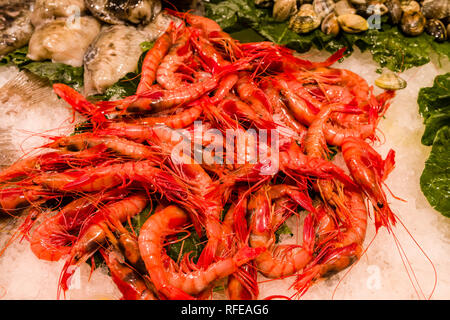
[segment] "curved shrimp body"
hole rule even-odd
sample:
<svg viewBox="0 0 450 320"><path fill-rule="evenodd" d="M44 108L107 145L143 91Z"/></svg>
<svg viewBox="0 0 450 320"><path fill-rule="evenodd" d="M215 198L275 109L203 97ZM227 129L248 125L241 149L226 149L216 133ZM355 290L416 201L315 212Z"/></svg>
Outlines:
<svg viewBox="0 0 450 320"><path fill-rule="evenodd" d="M84 222L80 230L75 243L72 247L69 253L69 257L66 262L61 273L60 284L63 290L68 290L68 282L76 269L70 266L78 266L84 262L96 252L98 248L106 242L109 225L116 226L120 228L122 223L143 211L148 204L149 200L146 194L141 193L127 196L122 200L110 203L94 213Z"/></svg>
<svg viewBox="0 0 450 320"><path fill-rule="evenodd" d="M212 104L213 103L217 103L223 100L230 92L237 82L239 78L238 74L236 73L231 73L227 75L221 80L219 85L214 93L214 95L211 99Z"/></svg>
<svg viewBox="0 0 450 320"><path fill-rule="evenodd" d="M231 258L227 258L213 263L205 269L189 272L179 272L168 270L164 268L166 257L163 253L163 242L165 237L176 232L175 230L184 226L189 222L188 215L180 209L174 206L170 206L151 216L145 223L141 229L139 237L139 247L148 272L152 282L155 285L156 289L170 299L184 299L200 293L209 287L213 281L227 276L236 271L239 266L245 264L259 254L261 250L253 249L246 247L242 249Z"/></svg>
<svg viewBox="0 0 450 320"><path fill-rule="evenodd" d="M64 152L51 152L20 160L4 170L0 172L0 182L2 182L21 177L33 175L45 171L51 171L49 170L57 171L69 168L75 166L84 166L95 163L96 158L101 158L101 150L95 150L95 152L76 153L63 151Z"/></svg>
<svg viewBox="0 0 450 320"><path fill-rule="evenodd" d="M160 64L156 72L156 78L159 85L168 90L172 90L184 85L182 82L182 76L176 73L177 69L186 61L191 57L192 53L189 40L190 38L190 34L186 29L183 33L176 41L170 49L167 55L165 55Z"/></svg>
<svg viewBox="0 0 450 320"><path fill-rule="evenodd" d="M295 93L288 85L285 80L279 80L278 83L282 94L287 101L287 104L292 112L294 116L301 124L309 126L315 119L316 115L308 106L306 102L298 96Z"/></svg>
<svg viewBox="0 0 450 320"><path fill-rule="evenodd" d="M280 133L284 133L288 129L292 130L298 136L294 138L300 142L302 142L307 131L306 127L304 126L295 119L292 113L288 109L282 101L280 94L280 90L269 84L264 91L269 100L272 110L274 122L279 123L281 127L279 129Z"/></svg>
<svg viewBox="0 0 450 320"><path fill-rule="evenodd" d="M89 200L82 197L71 202L55 215L44 220L35 230L32 235L30 242L31 250L39 259L51 261L57 261L63 256L69 254L71 249L70 245L76 241L79 232L84 219L90 216L95 210L95 205Z"/></svg>
<svg viewBox="0 0 450 320"><path fill-rule="evenodd" d="M351 265L360 258L363 252L362 244L365 238L367 223L367 216L368 212L361 194L357 192L346 190L345 194L346 200L346 205L349 207L351 214L346 222L337 230L334 219L316 217L322 220L322 224L317 230L316 236L320 239L333 237L331 241L328 241L324 248L320 249L315 260L298 276L293 286L298 290L299 294L303 295L314 282L320 279L329 277ZM325 211L316 211L323 213Z"/></svg>
<svg viewBox="0 0 450 320"><path fill-rule="evenodd" d="M153 84L156 79L158 69L162 60L163 60L172 44L172 35L173 25L171 24L164 34L158 38L155 42L153 47L148 51L144 59L142 64L141 79L138 86L136 93L139 94L148 90Z"/></svg>
<svg viewBox="0 0 450 320"><path fill-rule="evenodd" d="M202 104L198 104L176 114L163 117L149 117L138 119L133 123L150 126L154 126L160 124L162 124L174 129L184 128L190 125L199 118L203 111Z"/></svg>
<svg viewBox="0 0 450 320"><path fill-rule="evenodd" d="M150 148L141 144L111 135L100 135L92 133L84 133L71 136L58 138L52 143L46 146L50 148L66 149L72 151L83 151L83 150L99 146L104 146L107 150L119 155L135 160L150 159L154 158L155 152Z"/></svg>
<svg viewBox="0 0 450 320"><path fill-rule="evenodd" d="M271 200L286 194L293 192L290 187L279 185L276 190L267 191L263 189L257 192L250 200L248 206L250 213L250 230L249 243L252 248L266 248L267 250L261 253L255 260L257 270L267 277L274 278L279 278L291 275L302 269L311 261L313 252L314 242L314 229L312 217L310 215L305 219L303 232L304 232L303 246L291 245L275 245L275 232L281 224L286 218L284 210L271 211Z"/></svg>
<svg viewBox="0 0 450 320"><path fill-rule="evenodd" d="M158 300L157 296L154 294L145 281L138 273L120 259L120 253L112 249L105 250L100 250L103 257L111 274L112 279L122 294L122 300Z"/></svg>
<svg viewBox="0 0 450 320"><path fill-rule="evenodd" d="M396 220L394 214L389 207L386 196L382 188L382 183L394 166L394 160L395 152L390 150L385 160L367 143L360 139L349 137L343 141L342 148L343 157L352 176L370 200L375 210L375 223L377 230L381 225L390 228L390 224L395 224Z"/></svg>
<svg viewBox="0 0 450 320"><path fill-rule="evenodd" d="M321 110L317 116L316 120L312 123L308 129L308 132L305 139L305 148L307 155L320 158L327 159L329 152L324 133L324 126L334 109L332 105L327 105ZM340 182L328 179L318 179L317 182L318 189L320 190L321 195L326 202L338 208L338 214L345 217L349 215L348 209L345 205L345 201L343 198L343 187Z"/></svg>
<svg viewBox="0 0 450 320"><path fill-rule="evenodd" d="M230 64L231 63L223 58L223 57L206 38L203 37L194 33L191 39L197 53L207 66L210 70L212 74L218 73L222 68Z"/></svg>
<svg viewBox="0 0 450 320"><path fill-rule="evenodd" d="M269 101L263 90L260 89L253 81L250 76L250 73L243 71L239 72L239 79L236 84L236 89L239 96L243 101L251 105L255 112L262 118L269 121L271 120L271 115L270 117L269 110L271 109Z"/></svg>
<svg viewBox="0 0 450 320"><path fill-rule="evenodd" d="M156 167L154 162L146 160L145 161L120 163L104 167L94 167L82 170L60 173L52 173L44 174L33 179L34 183L44 186L52 190L79 192L94 192L112 188L131 181L136 181L143 182L155 189L162 192L167 195L176 190L180 191L175 179L169 174Z"/></svg>

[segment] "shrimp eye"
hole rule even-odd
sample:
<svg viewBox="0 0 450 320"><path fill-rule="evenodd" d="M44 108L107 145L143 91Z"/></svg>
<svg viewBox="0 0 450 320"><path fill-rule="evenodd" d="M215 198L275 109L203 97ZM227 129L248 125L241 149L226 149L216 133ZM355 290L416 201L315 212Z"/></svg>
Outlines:
<svg viewBox="0 0 450 320"><path fill-rule="evenodd" d="M384 207L383 203L377 203L378 208L380 208L380 209Z"/></svg>

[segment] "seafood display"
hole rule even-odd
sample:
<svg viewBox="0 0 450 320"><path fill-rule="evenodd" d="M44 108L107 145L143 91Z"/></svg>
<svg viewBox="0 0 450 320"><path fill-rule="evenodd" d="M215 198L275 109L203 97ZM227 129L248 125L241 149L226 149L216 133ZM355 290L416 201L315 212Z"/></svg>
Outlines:
<svg viewBox="0 0 450 320"><path fill-rule="evenodd" d="M447 32L450 13L450 2L446 0L424 0L420 1L408 0L317 0L296 1L286 0L263 1L255 0L255 5L267 8L272 7L273 18L278 21L289 20L289 26L294 32L302 34L307 33L319 28L326 34L337 35L340 30L349 33L359 33L372 28L380 28L379 23L382 16L388 16L388 23L399 26L405 35L416 36L426 32L432 36L439 42L446 41L448 37Z"/></svg>
<svg viewBox="0 0 450 320"><path fill-rule="evenodd" d="M139 57L140 43L147 41L154 41L167 27L173 17L161 12L162 8L160 0L130 0L126 1L106 0L97 1L39 0L31 1L4 1L0 3L1 34L0 45L0 57L27 45L27 58L33 61L50 61L73 67L84 67L86 85L85 92L89 94L96 94L101 93L128 73L136 71Z"/></svg>
<svg viewBox="0 0 450 320"><path fill-rule="evenodd" d="M372 220L377 231L382 227L390 231L398 221L387 200L385 181L395 167L395 152L391 149L384 159L371 145L377 138L377 128L397 90L406 87L404 80L392 74L383 74L377 84L387 90L377 95L362 77L348 70L333 66L343 55L345 47L321 62L312 62L301 58L288 48L268 42L240 43L223 31L217 23L201 16L168 10L165 14L173 16L144 57L138 87L134 94L117 100L91 101L69 86L59 83L53 85L54 92L87 120L70 136L52 136L36 155L28 155L0 172L0 212L23 219L17 235L29 240L32 252L41 260L65 261L59 282L60 294L68 290L75 270L95 256L105 262L124 299L207 299L220 286L229 299L261 299L257 276L279 279L291 276L295 295L287 298L299 298L315 283L347 268L361 258L367 228ZM84 60L89 92L100 92L113 83L108 77L119 77L119 64L136 64L141 52L138 47L145 37L133 27L119 24L102 29L88 50ZM290 217L302 220L302 240L294 245L278 244L276 233ZM200 239L196 245L198 252L180 250L175 257L170 254L170 248L195 235ZM304 19L314 26L318 23L308 18L305 8L293 21L295 28L303 28ZM351 13L336 15L349 30L357 28ZM97 64L96 54L109 57L106 65ZM332 14L330 9L316 15L320 19ZM333 159L337 154L344 160L341 168ZM132 222L138 215L144 221L138 226ZM107 38L116 33L123 38L119 41Z"/></svg>

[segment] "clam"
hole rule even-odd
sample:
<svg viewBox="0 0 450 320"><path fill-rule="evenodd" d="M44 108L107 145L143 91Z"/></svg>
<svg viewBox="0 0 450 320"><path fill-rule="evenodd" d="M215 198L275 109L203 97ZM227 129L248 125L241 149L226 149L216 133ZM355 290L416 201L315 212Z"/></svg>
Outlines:
<svg viewBox="0 0 450 320"><path fill-rule="evenodd" d="M389 71L385 71L380 77L375 80L375 85L376 85L381 88L387 90L398 90L403 89L407 86L407 82L399 76L393 72Z"/></svg>
<svg viewBox="0 0 450 320"><path fill-rule="evenodd" d="M420 4L416 1L404 1L401 3L401 7L404 13L407 14L411 14L415 12L420 12L421 8L420 9Z"/></svg>
<svg viewBox="0 0 450 320"><path fill-rule="evenodd" d="M330 12L323 20L321 26L321 31L326 34L329 35L337 36L339 34L340 28L338 20L336 15L334 12Z"/></svg>
<svg viewBox="0 0 450 320"><path fill-rule="evenodd" d="M447 30L445 26L440 20L436 19L428 19L425 26L425 31L429 34L434 37L436 41L440 42L444 42L447 38Z"/></svg>
<svg viewBox="0 0 450 320"><path fill-rule="evenodd" d="M426 21L425 17L423 16L421 12L417 12L407 13L405 11L402 17L400 25L401 29L404 33L408 35L415 36L419 35L423 32L425 27Z"/></svg>
<svg viewBox="0 0 450 320"><path fill-rule="evenodd" d="M346 0L338 0L340 1L336 2L334 12L335 10L336 15L338 16L346 14L356 14L356 9L352 7L350 3Z"/></svg>
<svg viewBox="0 0 450 320"><path fill-rule="evenodd" d="M318 16L320 20L321 20L331 12L335 9L335 4L333 0L314 0L312 6L313 4L313 9Z"/></svg>
<svg viewBox="0 0 450 320"><path fill-rule="evenodd" d="M320 26L321 21L313 9L313 6L310 4L303 4L300 9L296 14L292 16L289 22L289 26L294 32L299 33L306 33L310 32L314 30Z"/></svg>
<svg viewBox="0 0 450 320"><path fill-rule="evenodd" d="M423 15L427 18L440 19L450 16L450 1L448 0L424 0L422 4L422 11Z"/></svg>
<svg viewBox="0 0 450 320"><path fill-rule="evenodd" d="M340 26L342 30L348 33L357 33L362 32L368 30L369 26L367 20L360 16L355 14L344 14L337 17Z"/></svg>
<svg viewBox="0 0 450 320"><path fill-rule="evenodd" d="M278 21L283 21L287 19L291 16L295 14L297 10L297 1L295 0L275 0L275 2L273 8L273 17Z"/></svg>
<svg viewBox="0 0 450 320"><path fill-rule="evenodd" d="M385 3L386 6L388 10L390 19L393 24L397 24L400 22L402 15L403 11L401 7L401 4L399 0L387 0Z"/></svg>

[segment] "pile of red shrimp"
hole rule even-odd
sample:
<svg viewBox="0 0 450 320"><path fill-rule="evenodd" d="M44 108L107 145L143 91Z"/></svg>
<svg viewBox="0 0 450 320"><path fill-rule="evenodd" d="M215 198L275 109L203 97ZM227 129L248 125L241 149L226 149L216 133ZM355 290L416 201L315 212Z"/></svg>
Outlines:
<svg viewBox="0 0 450 320"><path fill-rule="evenodd" d="M383 192L383 182L394 167L394 151L384 159L371 147L379 121L394 95L390 90L375 96L364 79L351 71L330 67L342 57L342 49L323 62L311 62L300 58L287 48L266 42L242 44L233 39L211 20L189 14L170 12L181 19L179 24L174 23L160 36L145 56L139 85L135 94L116 101L90 101L65 84L54 84L54 92L88 120L73 135L53 137L38 156L23 158L0 173L0 210L24 219L18 231L30 242L31 249L38 258L49 261L66 260L58 286L64 291L70 287L70 279L77 267L96 256L102 257L124 299L204 299L210 297L215 286L222 284L229 299L259 299L257 273L273 279L292 276L296 297L300 297L314 282L347 268L361 257L369 213L373 215L376 228L390 228L396 221ZM303 216L302 243L281 246L276 239L276 231L291 216ZM176 262L168 255L167 248L195 232L203 240L201 253L197 256L183 250ZM132 227L131 219L150 207L150 213L139 230ZM340 151L348 169L339 167L330 160Z"/></svg>

